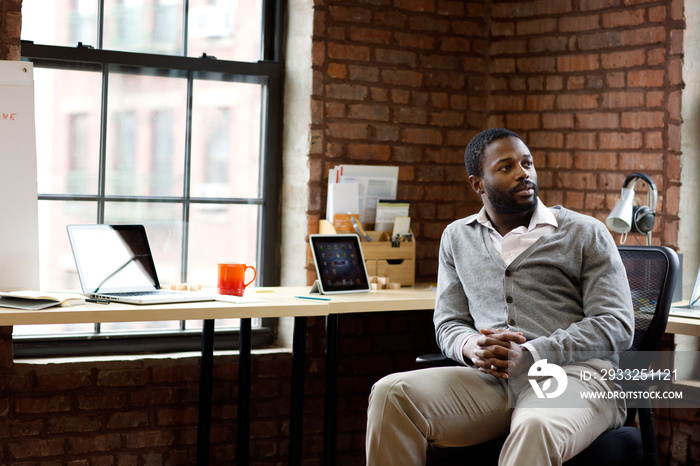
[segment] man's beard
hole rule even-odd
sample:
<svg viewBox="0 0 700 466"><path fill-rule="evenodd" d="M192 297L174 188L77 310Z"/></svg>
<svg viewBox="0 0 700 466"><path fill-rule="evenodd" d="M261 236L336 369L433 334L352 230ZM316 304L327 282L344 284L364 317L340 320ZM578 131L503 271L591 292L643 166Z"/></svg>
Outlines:
<svg viewBox="0 0 700 466"><path fill-rule="evenodd" d="M496 190L491 190L487 191L487 197L490 203L496 212L500 214L514 214L527 212L535 209L538 201L539 186L535 183L529 182L525 182L520 184L509 192L505 192ZM516 193L527 188L532 188L534 192L533 198L525 203L519 203L516 197Z"/></svg>

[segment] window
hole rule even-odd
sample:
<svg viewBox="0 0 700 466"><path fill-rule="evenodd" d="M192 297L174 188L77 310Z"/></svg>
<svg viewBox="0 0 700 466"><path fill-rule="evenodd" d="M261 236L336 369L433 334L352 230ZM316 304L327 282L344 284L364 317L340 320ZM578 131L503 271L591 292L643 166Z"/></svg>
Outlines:
<svg viewBox="0 0 700 466"><path fill-rule="evenodd" d="M40 229L41 288L46 289L80 289L65 228L70 223L144 223L162 284L189 283L215 288L217 262L234 260L257 265L259 285L277 285L280 268L276 252L279 207L282 74L281 40L282 6L273 0L23 0L22 57L34 63ZM126 350L186 349L189 341L197 348L201 322L167 322L55 326L15 326L15 355L39 355L42 347L65 348L65 352L122 352ZM254 320L254 343L272 339L271 321ZM217 330L236 332L238 320L217 321Z"/></svg>

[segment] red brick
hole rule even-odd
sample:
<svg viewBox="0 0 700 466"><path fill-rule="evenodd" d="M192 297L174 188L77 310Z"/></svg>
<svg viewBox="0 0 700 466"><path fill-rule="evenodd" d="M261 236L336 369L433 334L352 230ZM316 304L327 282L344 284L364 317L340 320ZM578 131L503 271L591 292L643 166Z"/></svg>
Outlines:
<svg viewBox="0 0 700 466"><path fill-rule="evenodd" d="M110 434L98 435L90 437L86 436L82 437L77 437L68 439L70 451L72 454L81 455L94 452L103 452L119 450L122 448L121 435L114 433L116 434Z"/></svg>
<svg viewBox="0 0 700 466"><path fill-rule="evenodd" d="M494 58L491 63L491 72L496 74L503 73L513 73L516 69L516 64L515 59L511 58Z"/></svg>
<svg viewBox="0 0 700 466"><path fill-rule="evenodd" d="M506 117L506 126L514 130L526 130L539 129L541 128L540 121L540 116L537 114L507 114Z"/></svg>
<svg viewBox="0 0 700 466"><path fill-rule="evenodd" d="M407 143L424 144L433 145L442 143L442 137L440 132L436 130L427 128L407 128L402 131L402 142Z"/></svg>
<svg viewBox="0 0 700 466"><path fill-rule="evenodd" d="M555 32L557 29L558 20L555 18L538 18L540 19L518 21L515 25L517 35L525 36L547 34Z"/></svg>
<svg viewBox="0 0 700 466"><path fill-rule="evenodd" d="M644 106L644 100L645 96L643 91L639 91L629 90L631 91L607 92L602 94L602 107L609 109L632 108L640 107Z"/></svg>
<svg viewBox="0 0 700 466"><path fill-rule="evenodd" d="M455 127L463 125L464 117L463 113L448 111L442 112L434 112L430 114L430 124L435 126L442 127Z"/></svg>
<svg viewBox="0 0 700 466"><path fill-rule="evenodd" d="M396 65L403 65L411 67L415 67L417 62L417 55L415 52L402 50L382 49L375 49L374 54L375 54L375 58L378 62Z"/></svg>
<svg viewBox="0 0 700 466"><path fill-rule="evenodd" d="M508 95L501 95L499 96L493 96L491 100L491 106L492 110L497 111L501 110L508 111L515 111L524 109L524 102L522 96Z"/></svg>
<svg viewBox="0 0 700 466"><path fill-rule="evenodd" d="M350 104L348 107L348 117L354 119L362 119L382 121L388 121L390 112L388 107L380 105Z"/></svg>
<svg viewBox="0 0 700 466"><path fill-rule="evenodd" d="M327 125L326 134L330 137L342 139L366 139L368 135L368 128L366 124L362 123L331 123Z"/></svg>
<svg viewBox="0 0 700 466"><path fill-rule="evenodd" d="M663 127L664 117L664 113L660 111L638 111L634 112L626 112L622 113L622 117L621 124L622 128L631 129L654 128Z"/></svg>
<svg viewBox="0 0 700 466"><path fill-rule="evenodd" d="M546 113L542 115L542 129L551 129L574 128L574 114L570 113L555 113Z"/></svg>
<svg viewBox="0 0 700 466"><path fill-rule="evenodd" d="M14 442L8 442L6 445L12 458L17 459L52 457L63 455L65 452L63 438L53 438L47 439L33 438L28 440L21 440Z"/></svg>
<svg viewBox="0 0 700 466"><path fill-rule="evenodd" d="M331 43L327 45L328 52L328 56L333 59L341 60L362 61L368 61L371 57L371 50L368 46L351 45L335 43Z"/></svg>
<svg viewBox="0 0 700 466"><path fill-rule="evenodd" d="M388 84L393 85L415 87L421 86L423 79L422 73L406 70L382 70L381 75L382 81Z"/></svg>
<svg viewBox="0 0 700 466"><path fill-rule="evenodd" d="M15 402L15 412L24 414L27 413L33 414L40 413L49 413L66 412L71 409L71 399L67 394L58 394L44 397L22 398L18 398Z"/></svg>
<svg viewBox="0 0 700 466"><path fill-rule="evenodd" d="M371 144L349 144L347 155L350 159L362 160L385 161L389 160L391 153L391 149L389 145Z"/></svg>
<svg viewBox="0 0 700 466"><path fill-rule="evenodd" d="M407 10L417 12L424 12L431 13L436 11L436 7L435 0L394 0L394 6L395 8Z"/></svg>
<svg viewBox="0 0 700 466"><path fill-rule="evenodd" d="M665 21L666 17L666 5L651 7L648 10L648 17L650 22L661 22Z"/></svg>
<svg viewBox="0 0 700 466"><path fill-rule="evenodd" d="M654 44L665 43L666 39L666 28L662 26L652 26L654 27L638 28L634 28L634 30L624 30L620 32L620 45L625 47Z"/></svg>
<svg viewBox="0 0 700 466"><path fill-rule="evenodd" d="M419 124L423 124L427 123L427 112L423 108L409 107L403 107L395 110L395 119L397 123Z"/></svg>
<svg viewBox="0 0 700 466"><path fill-rule="evenodd" d="M535 37L527 41L527 48L530 53L561 52L567 51L568 39L564 36L544 36L540 37ZM519 52L517 47L510 53L526 53L524 52ZM502 53L508 53L507 49Z"/></svg>
<svg viewBox="0 0 700 466"><path fill-rule="evenodd" d="M592 151L590 152L576 152L574 156L574 164L575 168L583 170L614 170L618 169L618 160L616 152L608 152Z"/></svg>
<svg viewBox="0 0 700 466"><path fill-rule="evenodd" d="M572 32L578 32L600 29L600 15L596 14L594 15L562 17L559 22L559 32L563 33Z"/></svg>
<svg viewBox="0 0 700 466"><path fill-rule="evenodd" d="M332 99L351 100L363 100L367 97L368 91L367 86L352 84L339 83L337 84L328 84L326 87L326 96Z"/></svg>
<svg viewBox="0 0 700 466"><path fill-rule="evenodd" d="M390 43L391 36L391 32L374 28L364 28L350 27L350 38L352 41L364 43L381 44L385 45Z"/></svg>
<svg viewBox="0 0 700 466"><path fill-rule="evenodd" d="M332 6L328 8L330 16L333 20L343 22L358 23L369 23L372 18L372 11L365 8L355 7L357 8L351 8L339 6Z"/></svg>
<svg viewBox="0 0 700 466"><path fill-rule="evenodd" d="M404 29L406 25L407 19L406 14L400 12L394 11L376 11L374 14L374 24L381 26L386 26L399 29Z"/></svg>
<svg viewBox="0 0 700 466"><path fill-rule="evenodd" d="M597 108L599 96L598 95L584 94L559 94L556 98L556 108L564 110L571 110L576 109L580 110Z"/></svg>
<svg viewBox="0 0 700 466"><path fill-rule="evenodd" d="M643 140L642 133L636 132L629 133L615 132L604 132L599 134L599 141L600 149L641 149Z"/></svg>
<svg viewBox="0 0 700 466"><path fill-rule="evenodd" d="M596 133L590 132L572 132L566 135L566 143L565 147L569 149L583 149L592 150L596 149L596 140L597 138Z"/></svg>
<svg viewBox="0 0 700 466"><path fill-rule="evenodd" d="M552 57L531 57L516 59L517 70L522 73L551 72L556 71L556 59Z"/></svg>
<svg viewBox="0 0 700 466"><path fill-rule="evenodd" d="M434 38L428 35L398 32L394 34L394 38L399 46L407 48L428 49L432 49L434 46Z"/></svg>
<svg viewBox="0 0 700 466"><path fill-rule="evenodd" d="M620 170L627 171L659 171L663 170L663 165L664 157L659 153L646 153L624 153L620 154Z"/></svg>
<svg viewBox="0 0 700 466"><path fill-rule="evenodd" d="M628 87L659 87L663 86L666 72L663 70L637 70L628 72Z"/></svg>
<svg viewBox="0 0 700 466"><path fill-rule="evenodd" d="M612 129L620 127L620 116L616 113L578 113L576 116L577 128L584 129Z"/></svg>
<svg viewBox="0 0 700 466"><path fill-rule="evenodd" d="M645 22L645 17L646 9L642 8L632 9L628 7L625 10L608 13L604 13L602 16L602 23L604 28L619 28L631 26L639 26Z"/></svg>
<svg viewBox="0 0 700 466"><path fill-rule="evenodd" d="M601 61L603 69L613 69L634 67L644 65L646 61L646 55L644 50L628 50L630 51L625 51L603 54L601 56Z"/></svg>
<svg viewBox="0 0 700 466"><path fill-rule="evenodd" d="M336 79L342 79L346 78L348 69L346 65L337 63L329 63L327 70L329 77Z"/></svg>
<svg viewBox="0 0 700 466"><path fill-rule="evenodd" d="M600 65L599 54L589 54L587 55L572 55L560 57L557 58L557 72L572 72L593 71L599 69Z"/></svg>

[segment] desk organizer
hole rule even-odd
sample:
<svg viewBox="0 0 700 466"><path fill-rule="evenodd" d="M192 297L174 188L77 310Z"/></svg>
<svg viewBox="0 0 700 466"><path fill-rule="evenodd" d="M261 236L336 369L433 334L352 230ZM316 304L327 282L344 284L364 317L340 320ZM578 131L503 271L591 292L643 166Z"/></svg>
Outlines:
<svg viewBox="0 0 700 466"><path fill-rule="evenodd" d="M367 271L369 276L387 277L390 283L400 283L402 287L412 287L415 282L415 241L400 242L397 247L392 246L389 232L379 231L365 231L372 241L366 241L361 238L361 245ZM332 223L326 220L319 220L319 234L338 234Z"/></svg>

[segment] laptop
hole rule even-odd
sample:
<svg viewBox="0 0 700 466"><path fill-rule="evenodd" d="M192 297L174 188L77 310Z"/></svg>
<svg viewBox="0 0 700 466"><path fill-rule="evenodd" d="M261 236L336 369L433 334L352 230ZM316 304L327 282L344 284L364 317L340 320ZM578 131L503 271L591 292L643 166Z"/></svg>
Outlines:
<svg viewBox="0 0 700 466"><path fill-rule="evenodd" d="M367 292L371 289L358 234L311 234L309 239L318 279L309 293L333 294Z"/></svg>
<svg viewBox="0 0 700 466"><path fill-rule="evenodd" d="M144 225L68 225L67 230L81 285L83 294L90 298L134 304L155 304L214 300L213 296L197 293L180 292L161 289L145 230Z"/></svg>
<svg viewBox="0 0 700 466"><path fill-rule="evenodd" d="M671 316L686 317L700 318L700 271L699 269L691 295L691 297L688 305L684 305L672 306L669 313Z"/></svg>

